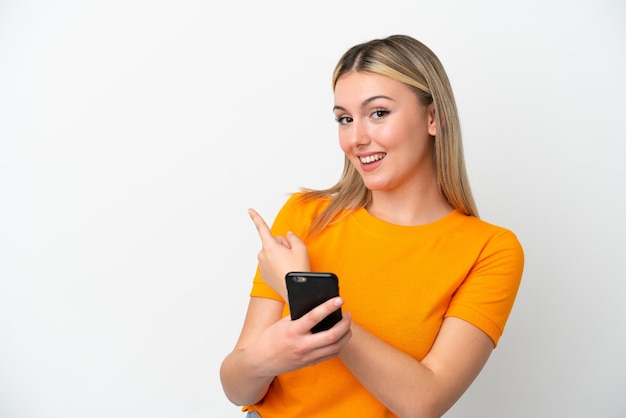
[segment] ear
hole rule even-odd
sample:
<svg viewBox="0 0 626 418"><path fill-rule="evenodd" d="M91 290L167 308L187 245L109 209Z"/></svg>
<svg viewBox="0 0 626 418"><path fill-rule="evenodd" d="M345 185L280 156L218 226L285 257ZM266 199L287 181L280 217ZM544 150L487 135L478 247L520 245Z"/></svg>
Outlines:
<svg viewBox="0 0 626 418"><path fill-rule="evenodd" d="M436 119L435 108L434 103L430 103L427 108L428 124L428 132L431 136L435 137L437 133Z"/></svg>

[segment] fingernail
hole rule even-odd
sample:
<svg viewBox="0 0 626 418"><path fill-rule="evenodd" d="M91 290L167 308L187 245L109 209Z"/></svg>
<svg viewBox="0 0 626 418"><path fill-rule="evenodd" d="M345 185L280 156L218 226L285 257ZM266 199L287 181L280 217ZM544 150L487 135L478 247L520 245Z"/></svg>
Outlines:
<svg viewBox="0 0 626 418"><path fill-rule="evenodd" d="M337 306L341 306L344 302L342 298L341 297L337 297L334 302L335 305Z"/></svg>

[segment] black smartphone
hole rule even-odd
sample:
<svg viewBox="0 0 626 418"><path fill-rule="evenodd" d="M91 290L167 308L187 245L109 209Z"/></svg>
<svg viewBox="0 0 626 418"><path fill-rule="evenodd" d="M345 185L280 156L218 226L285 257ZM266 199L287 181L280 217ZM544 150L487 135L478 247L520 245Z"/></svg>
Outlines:
<svg viewBox="0 0 626 418"><path fill-rule="evenodd" d="M334 273L324 272L289 272L286 276L286 285L288 293L288 299L292 321L299 318L317 306L330 299L339 295L338 277ZM342 319L341 307L313 327L310 331L314 333L329 329Z"/></svg>

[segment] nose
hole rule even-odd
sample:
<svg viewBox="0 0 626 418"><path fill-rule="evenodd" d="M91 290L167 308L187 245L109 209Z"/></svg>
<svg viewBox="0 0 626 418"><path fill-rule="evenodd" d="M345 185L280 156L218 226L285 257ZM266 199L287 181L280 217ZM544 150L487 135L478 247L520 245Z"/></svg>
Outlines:
<svg viewBox="0 0 626 418"><path fill-rule="evenodd" d="M357 147L369 144L371 142L370 135L368 128L365 122L360 120L355 119L352 123L352 130L351 135L350 142L353 147Z"/></svg>

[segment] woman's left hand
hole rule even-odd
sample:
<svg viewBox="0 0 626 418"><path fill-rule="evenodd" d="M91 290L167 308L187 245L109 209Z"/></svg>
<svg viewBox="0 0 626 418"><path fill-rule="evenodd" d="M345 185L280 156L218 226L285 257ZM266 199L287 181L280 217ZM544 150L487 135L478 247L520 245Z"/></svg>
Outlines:
<svg viewBox="0 0 626 418"><path fill-rule="evenodd" d="M254 209L249 209L249 214L257 229L262 245L262 247L258 254L258 259L261 276L265 282L269 285L287 301L287 294L285 282L285 276L288 272L295 271L310 271L309 259L307 249L304 243L293 233L289 232L284 236L273 236L270 229L262 217Z"/></svg>

